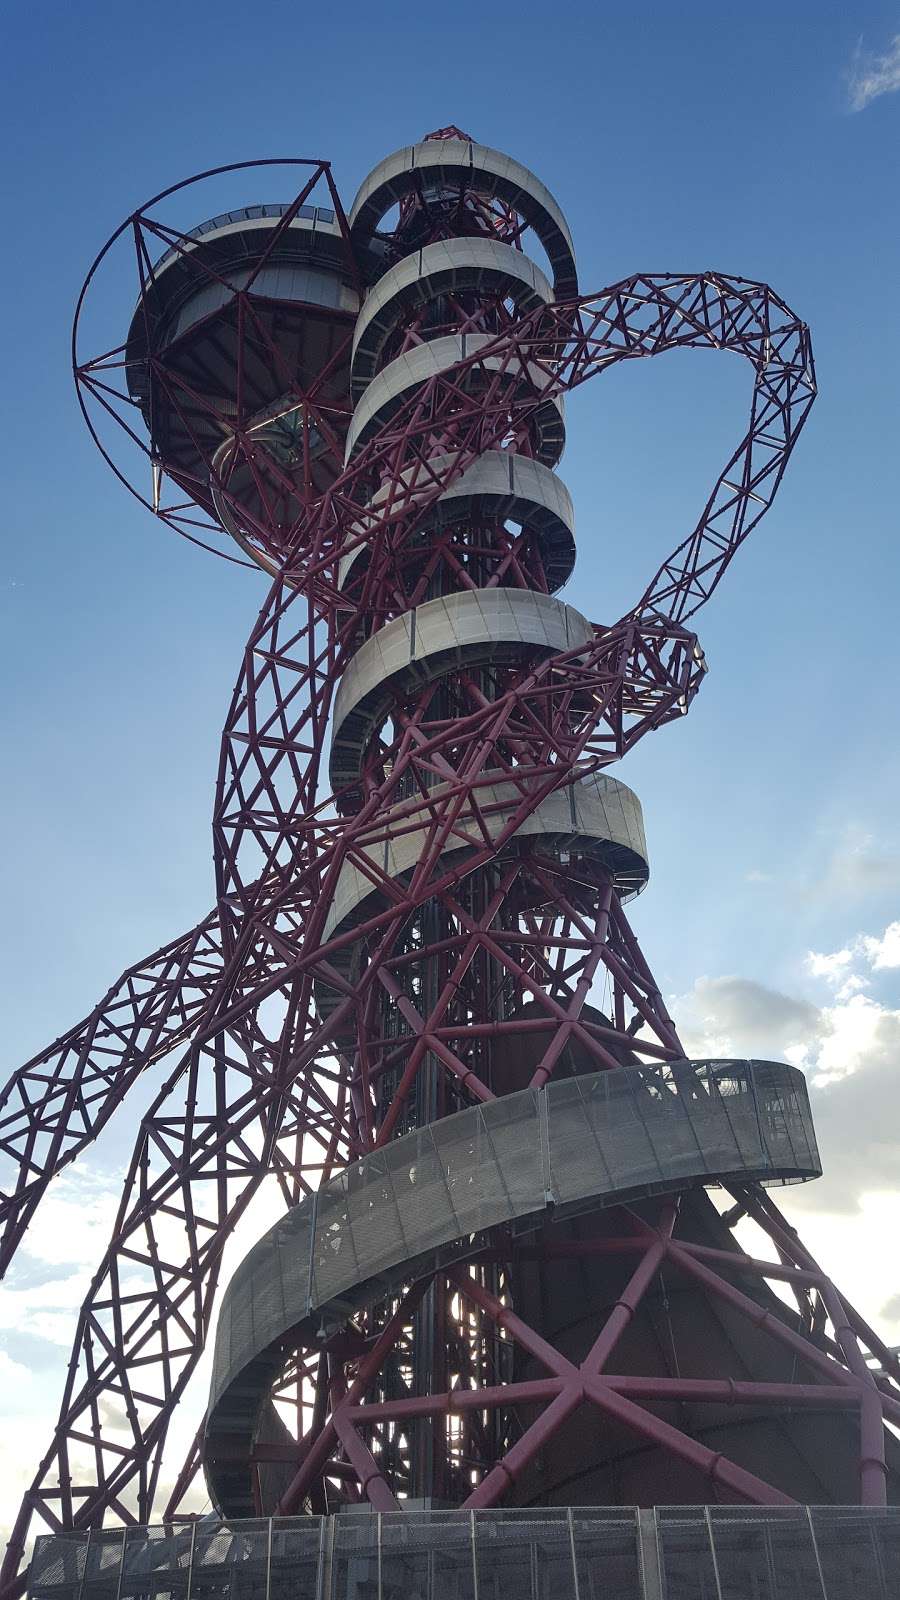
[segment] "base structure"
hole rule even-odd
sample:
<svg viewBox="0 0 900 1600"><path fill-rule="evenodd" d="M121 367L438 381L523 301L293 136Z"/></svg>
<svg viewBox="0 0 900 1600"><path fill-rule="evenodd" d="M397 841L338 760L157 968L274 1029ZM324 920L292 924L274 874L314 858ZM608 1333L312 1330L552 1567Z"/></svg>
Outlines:
<svg viewBox="0 0 900 1600"><path fill-rule="evenodd" d="M226 1290L217 1332L212 1388L201 1453L212 1502L221 1515L315 1513L356 1506L397 1513L422 1501L464 1508L629 1504L645 1492L658 1504L679 1503L686 1493L736 1504L857 1503L880 1505L900 1499L900 1451L885 1421L900 1422L892 1377L865 1360L866 1330L792 1235L758 1182L814 1178L819 1167L802 1074L775 1062L682 1062L591 1074L506 1096L393 1141L296 1208L254 1247ZM743 1217L757 1223L774 1247L775 1260L757 1259L739 1249L731 1229ZM718 1179L735 1203L724 1215L703 1187Z"/></svg>
<svg viewBox="0 0 900 1600"><path fill-rule="evenodd" d="M467 1506L631 1502L645 1485L660 1503L685 1492L753 1503L884 1497L888 1462L865 1455L863 1414L876 1391L874 1375L857 1383L803 1319L815 1274L790 1262L787 1246L774 1273L796 1296L792 1307L779 1300L764 1277L768 1267L737 1251L725 1221L701 1187L713 1181L732 1184L739 1207L768 1216L751 1182L814 1178L820 1169L802 1073L776 1062L679 1062L585 1074L495 1099L398 1138L334 1179L261 1238L228 1285L220 1315L202 1458L213 1503L224 1516L326 1509L363 1502L387 1512L420 1497ZM310 1426L299 1438L306 1403Z"/></svg>
<svg viewBox="0 0 900 1600"><path fill-rule="evenodd" d="M96 1600L202 1596L204 1600L432 1600L475 1600L514 1594L518 1600L804 1600L891 1600L900 1590L900 1510L848 1506L768 1508L681 1506L643 1510L625 1506L509 1511L440 1511L419 1505L400 1515L347 1511L337 1516L199 1523L180 1530L169 1525L65 1534L38 1539L28 1587L32 1600Z"/></svg>

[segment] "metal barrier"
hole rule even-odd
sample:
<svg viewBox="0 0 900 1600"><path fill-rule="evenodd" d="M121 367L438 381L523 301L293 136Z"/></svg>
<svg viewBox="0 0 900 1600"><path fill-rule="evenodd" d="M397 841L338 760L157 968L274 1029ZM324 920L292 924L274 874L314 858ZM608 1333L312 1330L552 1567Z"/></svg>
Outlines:
<svg viewBox="0 0 900 1600"><path fill-rule="evenodd" d="M516 1600L895 1600L900 1591L900 1508L691 1506L638 1510L630 1507L548 1508L483 1512L411 1510L390 1515L352 1510L334 1516L222 1523L205 1519L186 1527L139 1527L45 1536L36 1542L29 1587L30 1600L501 1600L508 1595Z"/></svg>

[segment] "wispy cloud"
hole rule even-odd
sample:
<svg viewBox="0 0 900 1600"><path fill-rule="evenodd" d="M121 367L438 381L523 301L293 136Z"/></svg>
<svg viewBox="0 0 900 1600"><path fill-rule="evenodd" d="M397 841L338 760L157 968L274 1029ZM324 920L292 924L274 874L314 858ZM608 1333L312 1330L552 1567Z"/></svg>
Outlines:
<svg viewBox="0 0 900 1600"><path fill-rule="evenodd" d="M863 901L874 895L881 896L900 891L900 853L882 848L872 835L851 824L844 829L828 855L822 860L817 855L810 869L796 883L796 894L807 902Z"/></svg>
<svg viewBox="0 0 900 1600"><path fill-rule="evenodd" d="M815 952L811 951L807 954L805 963L812 976L829 979L830 981L843 980L845 970L853 960L853 952L847 947L835 952L829 953Z"/></svg>
<svg viewBox="0 0 900 1600"><path fill-rule="evenodd" d="M848 994L870 986L868 978L850 970L854 964L861 961L875 972L900 967L900 920L890 922L880 937L859 934L849 945L831 953L812 951L807 953L804 963L808 972L815 978L823 978L837 989L838 998L846 998Z"/></svg>
<svg viewBox="0 0 900 1600"><path fill-rule="evenodd" d="M848 76L848 88L850 109L855 112L863 110L873 101L883 95L900 90L900 33L896 33L884 53L879 54L865 50L860 39L853 57Z"/></svg>

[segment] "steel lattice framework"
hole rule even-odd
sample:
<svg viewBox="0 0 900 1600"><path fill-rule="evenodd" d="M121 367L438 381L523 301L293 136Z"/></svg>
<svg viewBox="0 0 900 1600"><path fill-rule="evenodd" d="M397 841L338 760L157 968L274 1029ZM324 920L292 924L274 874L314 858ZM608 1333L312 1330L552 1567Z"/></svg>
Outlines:
<svg viewBox="0 0 900 1600"><path fill-rule="evenodd" d="M4 1270L52 1178L95 1137L144 1070L167 1055L175 1064L140 1125L111 1239L80 1315L57 1428L22 1507L3 1574L11 1594L32 1518L50 1529L151 1520L168 1424L205 1347L224 1246L263 1179L275 1175L290 1207L395 1138L464 1107L566 1073L681 1060L685 1052L623 908L647 878L638 808L626 827L608 819L635 798L603 774L646 734L688 712L706 667L691 621L771 502L816 392L808 329L768 286L718 274L638 274L594 295L579 294L562 214L531 174L449 128L377 170L346 216L326 161L241 164L303 177L292 204L228 213L190 234L159 219L180 184L131 216L94 263L79 305L73 354L83 411L113 469L154 512L187 537L265 568L272 584L245 648L224 728L213 816L217 905L199 925L125 972L90 1015L9 1079L0 1114L0 1147L12 1170L0 1206ZM652 1405L733 1401L859 1414L852 1473L863 1502L886 1497L885 1419L900 1422L900 1365L820 1271L761 1187L743 1185L721 1227L750 1217L772 1241L772 1261L679 1234L680 1199L609 1211L602 1237L542 1236L528 1247L545 1264L573 1255L632 1264L578 1358L518 1310L512 1245L502 1239L372 1305L319 1346L291 1352L273 1395L294 1428L254 1465L260 1507L266 1460L291 1463L280 1510L366 1499L384 1510L411 1494L486 1506L502 1500L585 1400L728 1496L765 1501L792 1496L700 1439L685 1412L668 1421ZM753 374L749 422L691 531L678 540L633 607L612 626L593 625L553 596L575 559L563 490L548 485L562 446L562 398L606 369L683 347L742 355ZM790 1353L802 1382L635 1372L604 1381L610 1356L662 1271L677 1272ZM112 248L133 250L139 297L126 343L86 359L78 341L87 296ZM116 424L128 450L149 460L150 496L140 493L110 443ZM202 1430L165 1511L174 1516L204 1454ZM548 258L553 284L523 254L531 228Z"/></svg>

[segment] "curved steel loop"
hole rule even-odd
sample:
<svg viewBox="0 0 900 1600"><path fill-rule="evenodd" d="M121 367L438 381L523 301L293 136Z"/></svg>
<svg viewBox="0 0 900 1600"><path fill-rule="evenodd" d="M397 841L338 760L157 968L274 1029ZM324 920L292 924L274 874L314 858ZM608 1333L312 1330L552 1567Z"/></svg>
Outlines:
<svg viewBox="0 0 900 1600"><path fill-rule="evenodd" d="M402 441L414 459L416 445L438 426L450 426L462 379L471 369L494 370L486 398L478 397L484 432L476 445L461 427L455 451L448 451L439 474L420 458L399 488L399 494L379 507L378 529L409 519L406 533L478 455L498 442L493 435L509 427L510 413L520 425L547 400L565 394L618 363L681 348L715 349L740 354L751 362L755 375L747 430L717 478L696 525L662 563L628 616L654 612L684 621L709 598L735 552L770 506L817 391L809 327L766 284L710 272L697 275L637 274L599 292L530 313L444 373L421 385L315 505L295 524L282 570L298 588L324 576L334 554L326 529L337 539L341 517L362 503L358 488L389 462ZM509 371L546 374L546 382L531 399L495 399L493 427L491 391L498 397L502 376ZM367 537L362 531L344 547L349 550Z"/></svg>
<svg viewBox="0 0 900 1600"><path fill-rule="evenodd" d="M520 425L552 394L562 394L619 362L685 347L733 350L752 362L755 378L748 430L719 476L695 528L667 558L626 618L685 620L708 599L734 555L771 502L816 392L808 329L767 286L708 273L692 277L667 275L632 277L600 293L555 307L549 333L546 311L526 317L470 357L422 385L293 528L290 545L249 640L223 736L216 814L222 901L238 893L244 913L250 908L236 866L242 828L238 798L245 788L249 726L261 659L266 661L266 690L272 691L280 669L296 704L300 685L296 665L287 663L272 642L286 633L288 608L305 595L309 627L319 626L331 632L330 669L307 675L307 720L325 727L336 682L362 613L371 608L379 575L431 506L480 454L498 444L509 430L511 406ZM355 613L338 618L337 557L363 541L372 546L369 570ZM310 766L294 796L285 802L284 824L266 843L270 868L301 815L310 811L315 780ZM359 529L367 484L390 468L398 490L379 505L377 518ZM459 415L460 380L475 367L484 374L477 408ZM417 448L438 425L451 439L437 470ZM530 375L532 395L511 402L505 375L513 371ZM259 764L259 784L273 794L275 771L288 752L284 749ZM534 369L546 372L546 386L533 393ZM268 877L258 868L250 875L257 885Z"/></svg>

